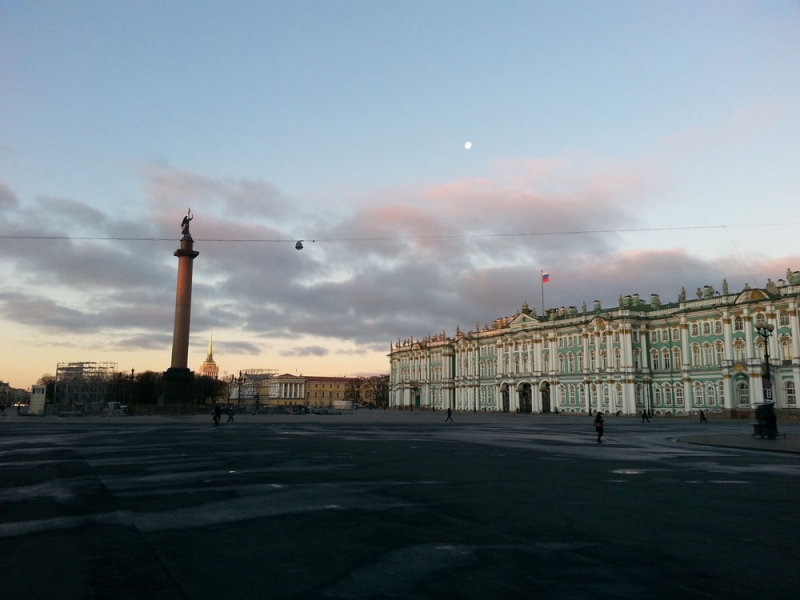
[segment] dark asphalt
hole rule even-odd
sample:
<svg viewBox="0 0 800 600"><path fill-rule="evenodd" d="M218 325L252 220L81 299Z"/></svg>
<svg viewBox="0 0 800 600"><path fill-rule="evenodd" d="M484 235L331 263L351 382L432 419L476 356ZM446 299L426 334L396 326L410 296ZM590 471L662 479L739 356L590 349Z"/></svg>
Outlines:
<svg viewBox="0 0 800 600"><path fill-rule="evenodd" d="M797 504L800 493L800 455L792 449L800 428L780 424L790 440L779 453L769 443L755 449L688 444L749 439L746 422L669 420L608 419L604 445L596 444L590 417L454 414L455 423L444 423L444 413L359 412L338 416L236 416L236 423L213 426L210 416L179 418L3 418L0 422L0 599L45 598L518 598L749 598L765 595L793 598L800 587L800 526Z"/></svg>

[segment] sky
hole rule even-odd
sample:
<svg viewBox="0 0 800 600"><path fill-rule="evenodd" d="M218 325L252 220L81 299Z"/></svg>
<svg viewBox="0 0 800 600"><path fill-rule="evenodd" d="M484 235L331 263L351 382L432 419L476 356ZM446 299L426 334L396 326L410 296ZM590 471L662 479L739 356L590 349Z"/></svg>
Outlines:
<svg viewBox="0 0 800 600"><path fill-rule="evenodd" d="M122 371L163 371L170 366L180 223L191 207L195 251L189 368L199 369L213 334L214 355L223 376L256 367L308 375L387 374L390 342L445 332L450 336L516 313L525 301L540 311L542 290L547 308L600 303L613 308L620 295L657 293L665 303L700 286L761 287L800 267L796 233L800 218L800 3L793 1L406 1L37 1L0 0L0 380L25 389L61 362L112 362Z"/></svg>

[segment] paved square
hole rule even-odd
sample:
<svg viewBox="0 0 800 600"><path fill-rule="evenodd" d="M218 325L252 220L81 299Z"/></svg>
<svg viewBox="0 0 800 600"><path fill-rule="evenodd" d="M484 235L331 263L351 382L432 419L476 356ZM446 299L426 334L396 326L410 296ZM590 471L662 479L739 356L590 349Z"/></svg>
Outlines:
<svg viewBox="0 0 800 600"><path fill-rule="evenodd" d="M742 440L747 422L713 421L701 427L696 421L607 418L606 444L596 444L590 417L454 414L455 423L444 423L444 413L359 412L340 416L236 416L236 422L213 427L210 417L89 419L19 418L0 421L0 553L4 566L0 586L0 598L256 598L279 597L346 598L710 598L795 597L798 591L800 455L688 444L676 441L701 433ZM800 429L782 426L796 439Z"/></svg>

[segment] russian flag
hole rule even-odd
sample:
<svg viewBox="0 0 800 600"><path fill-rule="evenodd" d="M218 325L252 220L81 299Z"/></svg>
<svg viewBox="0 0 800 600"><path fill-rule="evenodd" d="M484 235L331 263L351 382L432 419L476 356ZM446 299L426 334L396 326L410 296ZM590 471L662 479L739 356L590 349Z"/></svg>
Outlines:
<svg viewBox="0 0 800 600"><path fill-rule="evenodd" d="M549 273L542 273L542 283L550 282L549 281Z"/></svg>

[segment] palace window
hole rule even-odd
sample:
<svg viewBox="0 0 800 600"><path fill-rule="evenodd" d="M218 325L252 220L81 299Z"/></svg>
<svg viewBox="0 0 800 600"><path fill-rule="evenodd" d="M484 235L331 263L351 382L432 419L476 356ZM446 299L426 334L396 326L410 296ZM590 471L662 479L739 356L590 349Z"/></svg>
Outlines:
<svg viewBox="0 0 800 600"><path fill-rule="evenodd" d="M591 351L589 356L590 362L590 370L594 371L595 370L596 360L595 351Z"/></svg>
<svg viewBox="0 0 800 600"><path fill-rule="evenodd" d="M725 360L724 355L724 347L723 342L719 341L715 344L716 356L716 365L723 365Z"/></svg>
<svg viewBox="0 0 800 600"><path fill-rule="evenodd" d="M669 384L665 384L663 392L664 392L664 400L665 404L669 407L673 406L673 397L672 388Z"/></svg>
<svg viewBox="0 0 800 600"><path fill-rule="evenodd" d="M740 381L736 386L736 393L737 401L739 405L750 405L749 386L746 381Z"/></svg>
<svg viewBox="0 0 800 600"><path fill-rule="evenodd" d="M549 341L545 336L542 341L542 345L543 349L549 349Z"/></svg>
<svg viewBox="0 0 800 600"><path fill-rule="evenodd" d="M700 348L699 344L693 344L691 349L692 355L692 367L697 368L701 366L701 355Z"/></svg>
<svg viewBox="0 0 800 600"><path fill-rule="evenodd" d="M657 407L662 405L662 392L660 386L656 385L654 385L654 390L653 388L654 396L654 403Z"/></svg>
<svg viewBox="0 0 800 600"><path fill-rule="evenodd" d="M670 352L666 347L663 351L663 360L664 370L672 370L671 356Z"/></svg>
<svg viewBox="0 0 800 600"><path fill-rule="evenodd" d="M745 342L741 339L736 339L733 345L734 355L734 361L740 362L745 359Z"/></svg>
<svg viewBox="0 0 800 600"><path fill-rule="evenodd" d="M737 332L743 332L744 330L744 322L741 316L736 316L734 319L734 331Z"/></svg>
<svg viewBox="0 0 800 600"><path fill-rule="evenodd" d="M575 403L576 396L575 385L571 384L570 384L568 389L569 397L569 404L574 405Z"/></svg>
<svg viewBox="0 0 800 600"><path fill-rule="evenodd" d="M636 406L643 406L642 389L642 384L636 384L635 389L635 400Z"/></svg>
<svg viewBox="0 0 800 600"><path fill-rule="evenodd" d="M669 338L669 330L665 328L662 328L660 332L660 341L663 342L667 342Z"/></svg>
<svg viewBox="0 0 800 600"><path fill-rule="evenodd" d="M693 386L693 406L704 406L705 404L703 394L703 390L701 382L695 382Z"/></svg>
<svg viewBox="0 0 800 600"><path fill-rule="evenodd" d="M790 324L790 317L787 311L781 311L779 314L779 325L782 326L789 326Z"/></svg>
<svg viewBox="0 0 800 600"><path fill-rule="evenodd" d="M577 364L578 372L582 372L584 368L584 354L580 351L577 355Z"/></svg>
<svg viewBox="0 0 800 600"><path fill-rule="evenodd" d="M787 405L796 406L796 393L795 386L794 382L789 381L785 383L784 388L786 400Z"/></svg>
<svg viewBox="0 0 800 600"><path fill-rule="evenodd" d="M558 347L560 348L564 348L564 338L560 336L558 339Z"/></svg>
<svg viewBox="0 0 800 600"><path fill-rule="evenodd" d="M550 368L549 367L549 354L545 353L544 355L543 353L543 371L545 372L549 372Z"/></svg>
<svg viewBox="0 0 800 600"><path fill-rule="evenodd" d="M678 407L684 407L684 402L683 387L681 384L677 384L674 390L675 402Z"/></svg>
<svg viewBox="0 0 800 600"><path fill-rule="evenodd" d="M638 330L634 330L632 333L632 340L634 343L638 343L639 341L639 334Z"/></svg>
<svg viewBox="0 0 800 600"><path fill-rule="evenodd" d="M703 358L705 367L710 367L714 365L713 358L714 357L713 348L710 343L706 343L703 347Z"/></svg>
<svg viewBox="0 0 800 600"><path fill-rule="evenodd" d="M725 394L724 391L724 382L719 382L717 386L718 393L717 395L719 402L720 405L724 405Z"/></svg>
<svg viewBox="0 0 800 600"><path fill-rule="evenodd" d="M659 370L659 356L658 351L654 349L654 350L651 351L651 368L654 372Z"/></svg>
<svg viewBox="0 0 800 600"><path fill-rule="evenodd" d="M620 335L618 331L615 331L613 337L614 343L619 343L620 341Z"/></svg>
<svg viewBox="0 0 800 600"><path fill-rule="evenodd" d="M755 316L755 325L758 326L764 325L766 322L766 317L764 313L762 312L758 312Z"/></svg>
<svg viewBox="0 0 800 600"><path fill-rule="evenodd" d="M585 390L583 385L579 383L578 388L578 402L582 407L585 403Z"/></svg>
<svg viewBox="0 0 800 600"><path fill-rule="evenodd" d="M607 384L603 384L603 406L608 408L610 400L610 395L609 384L605 383Z"/></svg>
<svg viewBox="0 0 800 600"><path fill-rule="evenodd" d="M565 371L565 358L563 354L559 354L559 369L560 373L564 373Z"/></svg>
<svg viewBox="0 0 800 600"><path fill-rule="evenodd" d="M714 331L715 335L722 335L723 333L723 325L721 321L719 320L715 320L714 325Z"/></svg>
<svg viewBox="0 0 800 600"><path fill-rule="evenodd" d="M707 336L706 337L711 335L711 326L710 322L706 321L705 321L702 326L703 332L703 336Z"/></svg>
<svg viewBox="0 0 800 600"><path fill-rule="evenodd" d="M639 348L635 348L633 353L634 367L635 370L640 370L641 368L641 352Z"/></svg>
<svg viewBox="0 0 800 600"><path fill-rule="evenodd" d="M792 343L792 339L787 336L783 336L780 341L781 360L786 361L791 361L793 358Z"/></svg>
<svg viewBox="0 0 800 600"><path fill-rule="evenodd" d="M698 337L699 335L699 325L696 323L692 323L690 329L692 338L693 337Z"/></svg>
<svg viewBox="0 0 800 600"><path fill-rule="evenodd" d="M571 351L568 355L568 368L570 373L574 373L575 371L575 359L574 355Z"/></svg>
<svg viewBox="0 0 800 600"><path fill-rule="evenodd" d="M680 341L680 328L678 327L673 327L671 331L672 339L672 341Z"/></svg>
<svg viewBox="0 0 800 600"><path fill-rule="evenodd" d="M600 368L604 370L608 368L608 365L607 354L605 350L600 351L600 359L601 361Z"/></svg>
<svg viewBox="0 0 800 600"><path fill-rule="evenodd" d="M520 367L519 356L516 356L515 359L515 372L516 374L520 373Z"/></svg>
<svg viewBox="0 0 800 600"><path fill-rule="evenodd" d="M601 335L601 342L603 345L607 344L607 334L604 330Z"/></svg>
<svg viewBox="0 0 800 600"><path fill-rule="evenodd" d="M623 404L623 397L622 388L621 384L617 384L616 387L616 407L621 408Z"/></svg>
<svg viewBox="0 0 800 600"><path fill-rule="evenodd" d="M651 344L656 343L657 343L658 339L657 338L657 332L653 330L654 331L650 331L649 336L649 340Z"/></svg>
<svg viewBox="0 0 800 600"><path fill-rule="evenodd" d="M682 367L681 352L681 348L673 348L672 352L673 358L673 368L676 370L680 370Z"/></svg>
<svg viewBox="0 0 800 600"><path fill-rule="evenodd" d="M619 348L616 348L614 352L615 368L617 369L621 368L622 364L621 357L621 352Z"/></svg>
<svg viewBox="0 0 800 600"><path fill-rule="evenodd" d="M708 383L706 387L706 398L708 405L715 405L717 401L716 400L715 386L711 383Z"/></svg>

